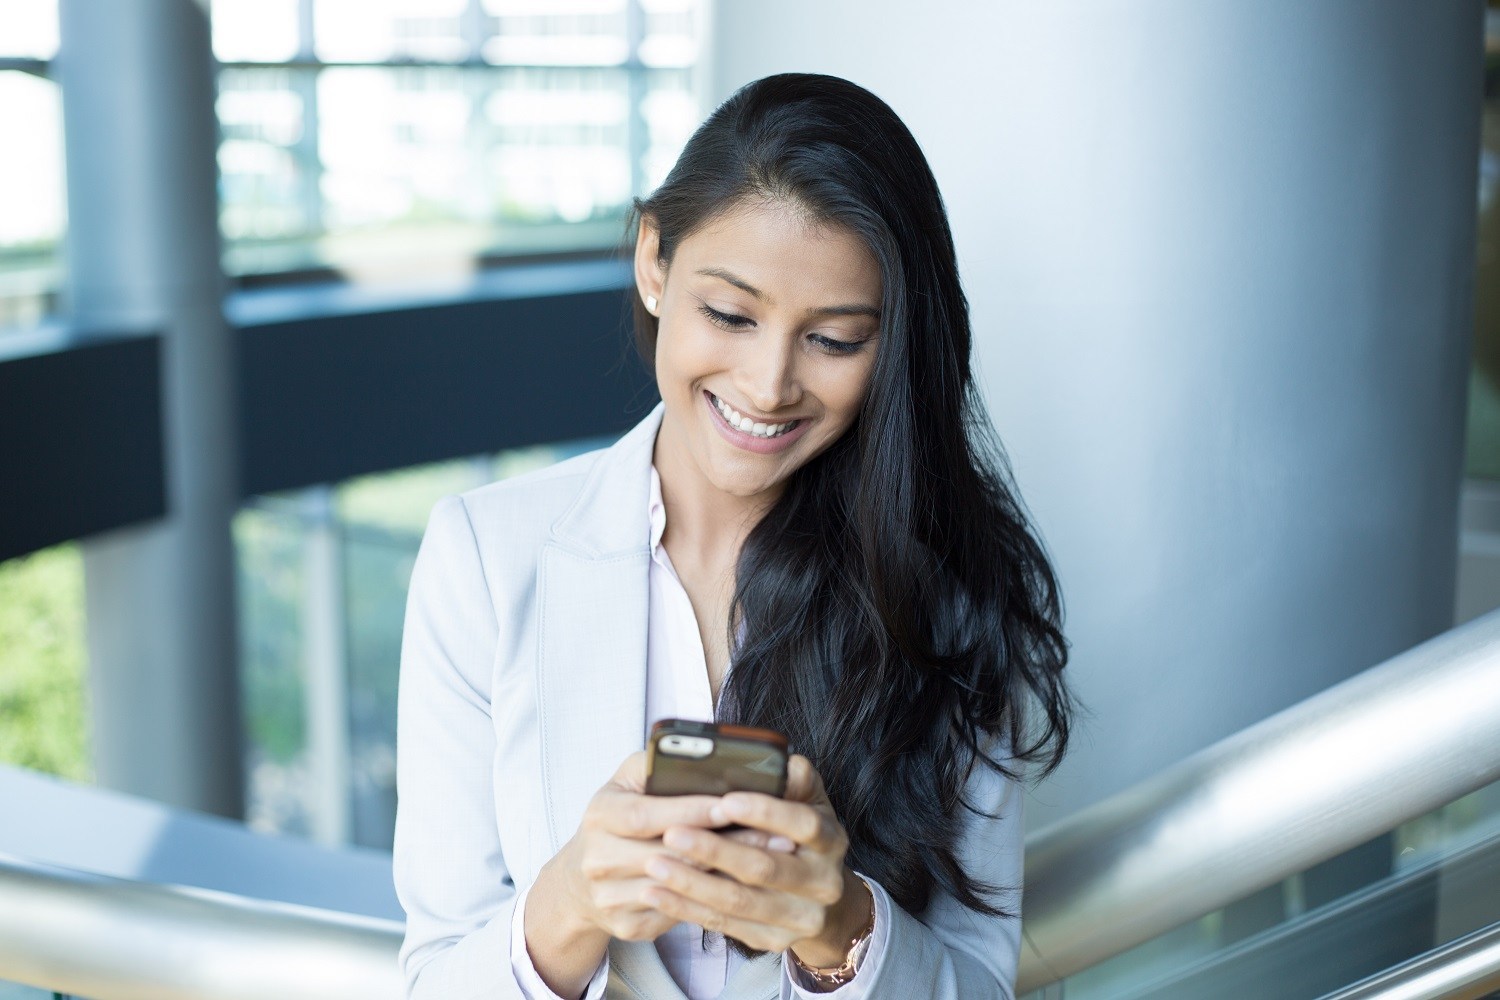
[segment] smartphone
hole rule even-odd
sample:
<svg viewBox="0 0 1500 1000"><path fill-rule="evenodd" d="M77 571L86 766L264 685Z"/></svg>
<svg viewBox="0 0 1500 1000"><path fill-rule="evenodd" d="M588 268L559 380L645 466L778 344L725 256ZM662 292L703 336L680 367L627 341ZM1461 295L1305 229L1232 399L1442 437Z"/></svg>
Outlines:
<svg viewBox="0 0 1500 1000"><path fill-rule="evenodd" d="M722 795L732 791L755 791L781 797L786 793L788 742L785 736L770 729L676 719L662 719L653 725L648 742L646 793L658 795L706 794Z"/></svg>

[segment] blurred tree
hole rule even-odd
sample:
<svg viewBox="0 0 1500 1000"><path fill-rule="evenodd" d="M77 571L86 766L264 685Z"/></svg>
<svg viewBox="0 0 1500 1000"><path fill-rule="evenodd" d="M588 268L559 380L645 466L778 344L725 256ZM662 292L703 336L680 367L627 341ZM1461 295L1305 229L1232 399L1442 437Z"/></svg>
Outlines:
<svg viewBox="0 0 1500 1000"><path fill-rule="evenodd" d="M88 742L83 563L77 545L70 542L0 564L0 761L84 782L95 781Z"/></svg>

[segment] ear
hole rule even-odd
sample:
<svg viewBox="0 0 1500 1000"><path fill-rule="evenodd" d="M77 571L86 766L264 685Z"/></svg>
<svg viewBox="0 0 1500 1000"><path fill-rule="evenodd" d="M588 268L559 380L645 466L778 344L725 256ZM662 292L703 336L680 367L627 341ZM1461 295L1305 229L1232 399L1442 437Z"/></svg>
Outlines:
<svg viewBox="0 0 1500 1000"><path fill-rule="evenodd" d="M659 261L659 231L652 216L643 213L640 219L634 258L634 274L638 293L644 302L650 297L655 299L656 305L648 311L659 317L664 296L665 272Z"/></svg>

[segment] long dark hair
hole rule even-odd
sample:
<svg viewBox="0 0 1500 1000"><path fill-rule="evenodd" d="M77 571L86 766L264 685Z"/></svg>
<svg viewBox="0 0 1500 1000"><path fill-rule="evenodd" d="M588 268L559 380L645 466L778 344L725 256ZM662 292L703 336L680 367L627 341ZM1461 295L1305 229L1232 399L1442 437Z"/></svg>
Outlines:
<svg viewBox="0 0 1500 1000"><path fill-rule="evenodd" d="M883 277L882 327L871 382L861 410L849 432L793 475L775 505L749 534L740 552L730 621L745 625L720 701L720 718L777 729L817 767L850 841L846 863L879 881L905 910L920 914L938 886L971 910L996 915L1012 912L987 897L1011 888L983 883L965 874L955 852L965 810L980 811L962 795L974 766L988 766L1016 781L1030 762L1042 777L1057 766L1067 746L1073 704L1061 674L1068 657L1057 580L1024 512L972 378L970 321L939 187L914 137L884 101L849 81L826 75L787 73L756 80L737 91L695 131L668 177L649 198L635 200L628 228L648 215L659 231L660 263L667 268L681 240L747 196L785 201L864 240ZM652 368L658 323L635 297L636 348Z"/></svg>

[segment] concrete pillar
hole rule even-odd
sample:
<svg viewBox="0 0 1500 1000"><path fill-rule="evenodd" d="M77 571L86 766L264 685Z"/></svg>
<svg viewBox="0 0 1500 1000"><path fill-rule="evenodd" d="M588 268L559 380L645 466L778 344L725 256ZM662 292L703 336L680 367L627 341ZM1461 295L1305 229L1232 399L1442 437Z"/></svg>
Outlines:
<svg viewBox="0 0 1500 1000"><path fill-rule="evenodd" d="M207 0L62 0L59 65L64 103L68 187L68 304L75 323L89 330L149 329L161 332L164 460L169 511L165 519L89 539L84 545L93 753L99 784L179 806L242 818L244 807L231 518L238 506L234 344L221 312L223 288L217 222L215 92Z"/></svg>
<svg viewBox="0 0 1500 1000"><path fill-rule="evenodd" d="M1452 620L1465 393L1472 319L1483 2L1372 0L1078 3L857 0L717 4L713 60L718 101L749 80L786 69L836 73L874 90L902 116L926 151L950 210L991 414L1061 575L1076 688L1090 710L1069 761L1027 806L1035 827L1152 774L1173 761L1447 628Z"/></svg>

